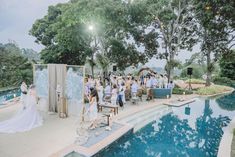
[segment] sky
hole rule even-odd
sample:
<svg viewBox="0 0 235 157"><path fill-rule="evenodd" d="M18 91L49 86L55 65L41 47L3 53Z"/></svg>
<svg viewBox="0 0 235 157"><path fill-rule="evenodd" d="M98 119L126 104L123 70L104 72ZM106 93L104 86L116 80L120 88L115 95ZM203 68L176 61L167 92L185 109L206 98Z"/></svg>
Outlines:
<svg viewBox="0 0 235 157"><path fill-rule="evenodd" d="M39 52L43 47L43 46L38 44L34 42L35 38L29 35L29 30L31 29L32 25L36 20L41 18L47 14L47 12L48 6L53 5L60 3L66 2L69 0L12 0L0 0L0 43L6 43L13 40L14 41L18 44L20 48L31 48ZM154 66L160 67L164 67L166 61L162 60L151 59L146 65L151 67ZM177 57L179 60L183 61L186 59L190 58L190 57L192 53L185 53L185 51L181 51Z"/></svg>
<svg viewBox="0 0 235 157"><path fill-rule="evenodd" d="M34 42L35 38L29 35L29 30L31 29L32 25L37 19L41 18L47 14L47 10L49 5L54 5L61 2L66 2L69 0L14 0L0 0L0 43L6 43L10 40L14 40L18 44L20 48L31 48L37 51L39 51L44 47Z"/></svg>

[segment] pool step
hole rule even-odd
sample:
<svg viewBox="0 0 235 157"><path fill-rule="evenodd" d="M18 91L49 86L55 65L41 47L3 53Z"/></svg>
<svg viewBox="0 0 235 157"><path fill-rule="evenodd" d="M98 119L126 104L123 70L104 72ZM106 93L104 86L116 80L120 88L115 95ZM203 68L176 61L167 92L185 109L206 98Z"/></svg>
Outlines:
<svg viewBox="0 0 235 157"><path fill-rule="evenodd" d="M136 132L137 131L149 123L162 116L166 114L172 112L171 107L170 107L163 105L159 105L152 107L143 111L140 111L126 117L119 119L119 120L130 124L134 126L134 130L132 131Z"/></svg>
<svg viewBox="0 0 235 157"><path fill-rule="evenodd" d="M140 117L149 113L150 112L154 112L152 111L163 109L161 108L166 108L166 106L164 105L156 105L158 106L153 106L153 107L142 110L131 114L131 115L126 116L119 119L119 120L124 122L128 122Z"/></svg>
<svg viewBox="0 0 235 157"><path fill-rule="evenodd" d="M143 116L143 119L130 122L130 125L131 123L134 127L133 131L134 133L138 131L144 127L148 124L154 121L155 120L157 120L161 118L162 116L172 112L172 108L166 107L168 108L162 109L160 110L162 111L157 111L145 116L144 118Z"/></svg>

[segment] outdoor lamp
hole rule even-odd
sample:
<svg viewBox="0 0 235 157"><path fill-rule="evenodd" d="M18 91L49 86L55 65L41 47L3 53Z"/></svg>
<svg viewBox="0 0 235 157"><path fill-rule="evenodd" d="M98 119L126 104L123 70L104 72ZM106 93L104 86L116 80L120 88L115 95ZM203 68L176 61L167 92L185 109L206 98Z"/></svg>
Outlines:
<svg viewBox="0 0 235 157"><path fill-rule="evenodd" d="M89 25L88 28L90 31L93 31L94 28L93 25Z"/></svg>

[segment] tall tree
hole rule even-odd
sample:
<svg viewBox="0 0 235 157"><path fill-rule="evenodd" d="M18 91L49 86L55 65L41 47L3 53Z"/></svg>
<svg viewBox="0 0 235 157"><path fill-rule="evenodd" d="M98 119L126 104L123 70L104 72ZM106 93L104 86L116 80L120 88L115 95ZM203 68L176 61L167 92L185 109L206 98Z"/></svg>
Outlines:
<svg viewBox="0 0 235 157"><path fill-rule="evenodd" d="M207 73L206 86L209 86L211 83L212 71L213 73L215 63L216 63L223 53L226 53L231 50L235 44L235 34L234 36L235 28L235 2L232 0L225 1L209 0L200 1L202 0L194 0L195 10L195 14L200 27L198 34L200 37L201 51L206 58L207 69Z"/></svg>
<svg viewBox="0 0 235 157"><path fill-rule="evenodd" d="M3 87L9 87L7 86L13 87L18 86L20 85L22 81L24 81L28 84L31 84L32 82L33 75L32 66L31 62L25 57L23 56L21 51L19 47L15 44L13 43L1 44L0 42L0 88Z"/></svg>
<svg viewBox="0 0 235 157"><path fill-rule="evenodd" d="M120 60L126 57L128 58L133 57L145 62L148 60L140 58L150 58L149 53L145 54L138 50L137 41L133 40L133 36L137 36L144 31L140 32L137 25L133 25L131 20L129 18L129 5L127 5L125 1L119 0L115 1L109 0L99 0L95 1L85 0L71 0L70 2L63 4L59 4L55 6L50 6L48 10L48 14L43 18L36 21L30 31L30 34L36 37L36 42L42 44L46 47L41 54L43 60L48 63L51 62L57 63L78 64L84 64L87 58L91 61L93 70L93 64L97 53L102 53L108 57L111 63L117 63L117 61L121 68L126 67L136 62L131 59L121 63ZM111 45L115 44L114 40L118 42L120 47L118 53L122 53L121 50L124 51L123 56L115 55L117 49L111 48L118 45ZM114 56L120 58L109 58ZM147 43L147 41L143 41L142 43ZM131 50L131 54L127 53ZM94 29L88 29L92 27Z"/></svg>
<svg viewBox="0 0 235 157"><path fill-rule="evenodd" d="M183 1L179 0L171 0L173 1L165 0L154 1L152 0L147 0L145 5L146 5L149 16L150 23L150 27L151 31L157 32L157 41L161 47L162 50L158 52L157 58L161 59L165 59L167 63L165 68L167 72L168 76L168 82L172 77L172 72L174 68L179 64L175 57L181 49L186 49L191 50L192 46L196 43L197 40L195 31L197 28L192 10L193 6L192 4L192 0Z"/></svg>

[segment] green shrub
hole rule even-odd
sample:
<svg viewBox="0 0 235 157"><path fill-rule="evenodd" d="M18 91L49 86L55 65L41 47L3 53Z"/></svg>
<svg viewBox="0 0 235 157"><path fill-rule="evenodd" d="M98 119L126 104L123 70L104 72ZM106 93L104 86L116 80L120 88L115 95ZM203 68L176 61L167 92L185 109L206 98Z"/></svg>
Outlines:
<svg viewBox="0 0 235 157"><path fill-rule="evenodd" d="M220 65L220 74L222 77L226 77L231 79L234 80L235 80L235 69L234 71L235 67L235 50L231 50L233 51L230 51L230 53L224 53L224 55L222 55L222 56L219 63Z"/></svg>
<svg viewBox="0 0 235 157"><path fill-rule="evenodd" d="M222 77L216 76L214 78L213 76L213 81L215 84L224 85L228 86L235 87L235 81L230 79L226 77Z"/></svg>
<svg viewBox="0 0 235 157"><path fill-rule="evenodd" d="M199 88L196 92L197 94L202 95L208 95L219 94L227 91L231 91L232 89L231 87L218 85L211 85L211 86Z"/></svg>
<svg viewBox="0 0 235 157"><path fill-rule="evenodd" d="M180 88L174 88L172 92L174 94L181 95L185 92L186 95L193 94L193 91L188 90Z"/></svg>
<svg viewBox="0 0 235 157"><path fill-rule="evenodd" d="M194 84L205 84L206 82L204 80L200 79L191 79L191 83ZM189 79L184 82L188 83L189 81Z"/></svg>

